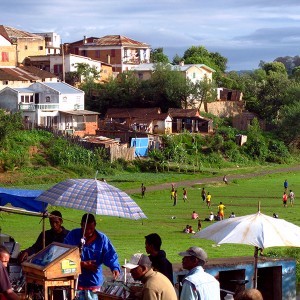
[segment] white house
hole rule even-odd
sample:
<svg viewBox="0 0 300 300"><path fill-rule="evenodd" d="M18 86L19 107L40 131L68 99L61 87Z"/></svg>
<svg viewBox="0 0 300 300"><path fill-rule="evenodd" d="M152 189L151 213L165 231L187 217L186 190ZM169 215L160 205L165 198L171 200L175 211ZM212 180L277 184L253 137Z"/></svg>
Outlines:
<svg viewBox="0 0 300 300"><path fill-rule="evenodd" d="M0 91L0 108L13 112L22 111L22 114L26 123L39 126L51 127L60 130L65 130L71 127L76 127L78 124L66 124L66 123L61 116L61 112L66 112L70 115L74 110L77 116L80 111L84 115L90 114L84 110L84 92L65 83L61 82L37 82L26 88L15 88L7 87ZM97 113L91 112L90 113L97 115Z"/></svg>
<svg viewBox="0 0 300 300"><path fill-rule="evenodd" d="M47 55L54 54L60 54L61 52L61 39L60 35L54 32L46 32L42 33L33 33L40 36L41 36L45 38L45 43L46 53Z"/></svg>
<svg viewBox="0 0 300 300"><path fill-rule="evenodd" d="M184 77L190 79L194 84L195 82L204 80L206 78L211 81L212 79L212 75L215 71L211 68L209 67L204 64L186 64L186 65L182 63L183 64L177 65L170 65L171 69L171 70L180 72ZM144 63L134 67L133 70L138 78L142 80L147 80L151 78L152 74L155 70L155 64L151 63Z"/></svg>

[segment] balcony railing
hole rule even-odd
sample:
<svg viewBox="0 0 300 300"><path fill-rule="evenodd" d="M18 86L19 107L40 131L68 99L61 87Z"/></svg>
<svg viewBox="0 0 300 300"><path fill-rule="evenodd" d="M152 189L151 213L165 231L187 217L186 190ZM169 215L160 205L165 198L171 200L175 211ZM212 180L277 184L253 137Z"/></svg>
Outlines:
<svg viewBox="0 0 300 300"><path fill-rule="evenodd" d="M20 103L19 106L19 110L27 110L31 111L42 110L47 110L51 111L53 110L57 110L61 109L59 104L35 104L31 103L31 104L24 103ZM84 109L83 105L77 105L76 108L76 110L82 110ZM71 108L68 110L72 110ZM74 108L72 109L75 109L75 105Z"/></svg>

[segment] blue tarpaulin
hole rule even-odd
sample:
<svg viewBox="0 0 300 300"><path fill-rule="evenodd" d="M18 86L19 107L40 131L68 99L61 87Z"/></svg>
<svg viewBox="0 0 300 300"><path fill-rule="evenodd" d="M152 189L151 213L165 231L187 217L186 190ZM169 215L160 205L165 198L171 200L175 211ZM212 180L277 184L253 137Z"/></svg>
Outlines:
<svg viewBox="0 0 300 300"><path fill-rule="evenodd" d="M20 208L31 211L36 212L44 212L46 209L47 205L48 204L43 202L34 200L37 197L44 191L42 190L28 190L16 189L0 188L0 206L3 206L9 203L14 207Z"/></svg>

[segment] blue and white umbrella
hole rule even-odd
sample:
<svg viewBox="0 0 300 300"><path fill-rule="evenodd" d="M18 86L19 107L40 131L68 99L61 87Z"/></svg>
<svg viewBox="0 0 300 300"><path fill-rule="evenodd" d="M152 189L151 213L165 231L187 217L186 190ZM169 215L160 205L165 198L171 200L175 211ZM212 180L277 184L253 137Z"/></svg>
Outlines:
<svg viewBox="0 0 300 300"><path fill-rule="evenodd" d="M35 200L45 202L55 206L59 206L81 210L91 213L102 215L114 216L138 220L136 219L147 218L139 206L124 192L119 189L104 182L94 179L69 179L55 185L38 196Z"/></svg>

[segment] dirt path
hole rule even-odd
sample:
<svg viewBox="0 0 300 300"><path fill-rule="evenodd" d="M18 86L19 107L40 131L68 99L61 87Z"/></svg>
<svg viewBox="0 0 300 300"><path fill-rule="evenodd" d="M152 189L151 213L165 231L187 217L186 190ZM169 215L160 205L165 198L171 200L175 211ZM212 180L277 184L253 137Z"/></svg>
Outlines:
<svg viewBox="0 0 300 300"><path fill-rule="evenodd" d="M268 174L281 173L287 172L300 171L300 165L297 166L284 168L273 170L265 170L260 172L254 173L249 173L233 175L228 176L228 180L231 181L235 179L244 179L251 178L259 176L264 176ZM223 176L218 176L220 177L211 177L191 180L183 181L181 181L179 185L188 187L192 186L196 184L201 185L199 184L215 183L222 182L223 178ZM169 189L171 185L171 181L166 183L161 184L154 186L147 186L147 191L153 191L160 190ZM125 190L126 193L131 194L136 193L140 193L140 188L136 188L138 189L131 189Z"/></svg>

